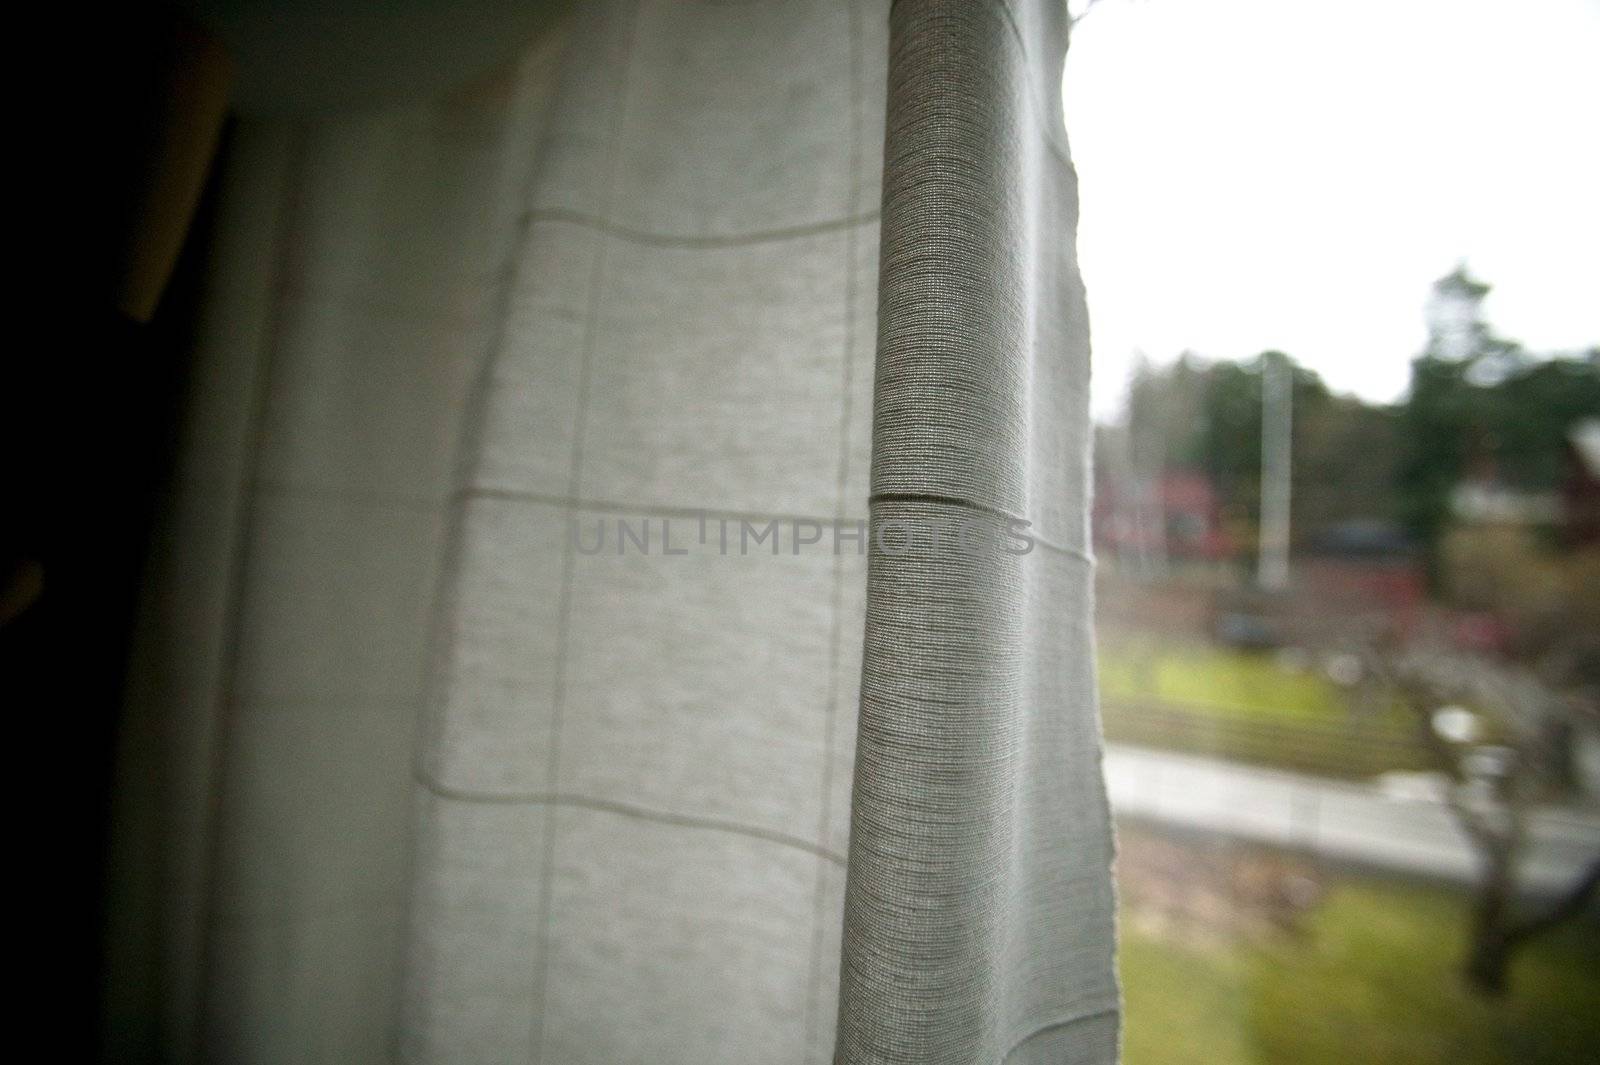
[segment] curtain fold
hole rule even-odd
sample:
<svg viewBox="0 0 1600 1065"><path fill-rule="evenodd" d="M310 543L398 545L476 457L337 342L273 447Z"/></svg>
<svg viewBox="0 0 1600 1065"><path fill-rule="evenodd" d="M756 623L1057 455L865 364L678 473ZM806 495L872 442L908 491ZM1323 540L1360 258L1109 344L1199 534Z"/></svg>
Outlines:
<svg viewBox="0 0 1600 1065"><path fill-rule="evenodd" d="M1072 244L1074 185L1058 115L1064 15L1058 4L768 0L734 5L623 0L585 5L527 48L516 65L427 107L236 124L179 450L150 564L120 759L107 1010L110 1055L120 1060L674 1062L1112 1060L1116 1054L1109 848L1091 670L1087 539L1087 333ZM996 538L1028 521L1029 553L891 551L884 529L940 529L972 520Z"/></svg>
<svg viewBox="0 0 1600 1065"><path fill-rule="evenodd" d="M1066 40L1065 5L1044 0L986 3L899 0L891 17L871 498L872 544L847 896L839 1059L846 1062L1113 1061L1117 1044L1110 826L1102 782L1092 663L1092 577L1088 530L1088 343L1085 302L1074 254L1076 187L1062 132L1059 84ZM1011 549L958 552L908 542L902 532L965 523Z"/></svg>

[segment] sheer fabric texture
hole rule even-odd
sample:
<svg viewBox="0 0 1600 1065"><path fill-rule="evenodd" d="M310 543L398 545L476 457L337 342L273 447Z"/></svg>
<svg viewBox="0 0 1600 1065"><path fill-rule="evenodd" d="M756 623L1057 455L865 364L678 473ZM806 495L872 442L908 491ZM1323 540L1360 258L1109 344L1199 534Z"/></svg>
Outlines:
<svg viewBox="0 0 1600 1065"><path fill-rule="evenodd" d="M226 154L187 409L150 565L120 761L107 1027L115 1055L182 1061L688 1062L1113 1061L1116 1053L1109 840L1091 670L1087 536L1087 329L1072 245L1076 191L1058 116L1065 13L1054 3L768 0L737 4L649 1L584 4L507 69L427 107L238 123ZM897 552L861 529L870 522L1029 521L1037 546L1025 555Z"/></svg>

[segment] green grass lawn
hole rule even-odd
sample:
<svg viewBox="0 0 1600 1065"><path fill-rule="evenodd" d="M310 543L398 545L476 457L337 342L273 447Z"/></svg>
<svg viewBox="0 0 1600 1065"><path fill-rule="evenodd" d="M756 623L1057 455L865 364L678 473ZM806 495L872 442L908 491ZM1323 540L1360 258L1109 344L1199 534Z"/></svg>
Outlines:
<svg viewBox="0 0 1600 1065"><path fill-rule="evenodd" d="M1147 745L1331 776L1359 779L1387 771L1425 769L1429 762L1416 740L1416 724L1399 705L1358 708L1350 695L1314 668L1286 669L1271 655L1198 645L1107 641L1099 654L1099 672L1105 732L1112 741Z"/></svg>
<svg viewBox="0 0 1600 1065"><path fill-rule="evenodd" d="M1179 645L1144 651L1133 648L1102 648L1098 665L1102 695L1108 700L1155 700L1220 715L1256 720L1327 723L1339 721L1346 712L1347 701L1344 693L1319 673L1311 670L1291 672L1280 667L1269 655L1218 648Z"/></svg>
<svg viewBox="0 0 1600 1065"><path fill-rule="evenodd" d="M1380 1065L1457 1065L1583 1063L1600 1062L1600 928L1594 920L1569 925L1530 945L1514 966L1511 993L1501 1002L1487 1002L1466 992L1457 974L1464 927L1465 898L1442 890L1377 881L1356 881L1334 886L1299 930L1262 944L1165 942L1124 923L1120 961L1126 1001L1125 1065Z"/></svg>

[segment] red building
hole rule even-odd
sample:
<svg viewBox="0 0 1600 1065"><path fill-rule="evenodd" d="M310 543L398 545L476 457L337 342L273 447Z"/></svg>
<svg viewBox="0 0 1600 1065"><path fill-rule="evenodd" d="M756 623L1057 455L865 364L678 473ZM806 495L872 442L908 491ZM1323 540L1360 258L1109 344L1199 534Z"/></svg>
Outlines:
<svg viewBox="0 0 1600 1065"><path fill-rule="evenodd" d="M1156 557L1189 561L1218 561L1229 557L1234 547L1223 529L1221 506L1216 492L1206 476L1192 472L1169 472L1154 480L1103 480L1097 487L1092 517L1095 543L1100 554L1116 557Z"/></svg>

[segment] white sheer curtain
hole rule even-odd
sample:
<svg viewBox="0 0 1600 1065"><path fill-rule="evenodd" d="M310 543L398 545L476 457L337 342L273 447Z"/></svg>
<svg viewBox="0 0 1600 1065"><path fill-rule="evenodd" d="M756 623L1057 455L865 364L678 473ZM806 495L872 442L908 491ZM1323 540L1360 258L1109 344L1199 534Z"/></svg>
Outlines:
<svg viewBox="0 0 1600 1065"><path fill-rule="evenodd" d="M585 5L504 71L424 108L240 124L233 136L183 438L150 570L121 763L108 1015L115 1054L206 1061L820 1062L867 1061L1113 1060L1116 1043L1109 854L1089 649L1085 320L1072 249L1074 195L1057 100L1065 14L1053 2L898 2L871 0L760 0L739 4L647 1ZM1039 547L1025 556L890 555L859 530L872 521L1030 520Z"/></svg>

